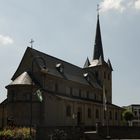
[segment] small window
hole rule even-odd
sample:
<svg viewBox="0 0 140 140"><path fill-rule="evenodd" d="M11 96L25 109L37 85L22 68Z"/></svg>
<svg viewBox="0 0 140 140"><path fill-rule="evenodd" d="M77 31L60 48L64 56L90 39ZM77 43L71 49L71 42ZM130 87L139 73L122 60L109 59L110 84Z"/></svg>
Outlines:
<svg viewBox="0 0 140 140"><path fill-rule="evenodd" d="M107 96L107 89L105 89L105 93Z"/></svg>
<svg viewBox="0 0 140 140"><path fill-rule="evenodd" d="M108 74L108 80L110 80L110 74Z"/></svg>
<svg viewBox="0 0 140 140"><path fill-rule="evenodd" d="M86 80L89 81L89 74L88 73L84 73L83 75Z"/></svg>
<svg viewBox="0 0 140 140"><path fill-rule="evenodd" d="M111 121L112 119L112 113L113 112L109 111L109 117Z"/></svg>
<svg viewBox="0 0 140 140"><path fill-rule="evenodd" d="M74 88L70 87L70 96L74 95L73 94L73 89Z"/></svg>
<svg viewBox="0 0 140 140"><path fill-rule="evenodd" d="M64 71L64 67L63 64L59 63L57 64L56 65L56 69L61 73L65 72Z"/></svg>
<svg viewBox="0 0 140 140"><path fill-rule="evenodd" d="M123 117L122 112L120 116L121 120L123 120Z"/></svg>
<svg viewBox="0 0 140 140"><path fill-rule="evenodd" d="M134 111L134 115L137 116L137 111Z"/></svg>
<svg viewBox="0 0 140 140"><path fill-rule="evenodd" d="M115 114L115 120L118 120L118 115L116 111Z"/></svg>
<svg viewBox="0 0 140 140"><path fill-rule="evenodd" d="M96 93L95 95L95 101L97 98Z"/></svg>
<svg viewBox="0 0 140 140"><path fill-rule="evenodd" d="M100 110L96 109L96 119L99 119L99 111Z"/></svg>
<svg viewBox="0 0 140 140"><path fill-rule="evenodd" d="M88 118L91 118L91 108L88 108Z"/></svg>
<svg viewBox="0 0 140 140"><path fill-rule="evenodd" d="M55 83L55 92L58 92L58 85L59 84Z"/></svg>
<svg viewBox="0 0 140 140"><path fill-rule="evenodd" d="M104 72L104 79L106 79L106 72Z"/></svg>
<svg viewBox="0 0 140 140"><path fill-rule="evenodd" d="M30 96L31 98L30 93L26 93L26 99L29 100L31 99Z"/></svg>
<svg viewBox="0 0 140 140"><path fill-rule="evenodd" d="M81 97L81 89L79 89L79 97Z"/></svg>
<svg viewBox="0 0 140 140"><path fill-rule="evenodd" d="M96 70L95 75L96 79L98 79L99 75L97 71Z"/></svg>
<svg viewBox="0 0 140 140"><path fill-rule="evenodd" d="M66 107L66 115L67 117L71 117L71 106L69 105L67 106Z"/></svg>
<svg viewBox="0 0 140 140"><path fill-rule="evenodd" d="M104 109L104 119L106 119L106 111Z"/></svg>
<svg viewBox="0 0 140 140"><path fill-rule="evenodd" d="M89 91L87 91L86 94L86 98L89 98Z"/></svg>

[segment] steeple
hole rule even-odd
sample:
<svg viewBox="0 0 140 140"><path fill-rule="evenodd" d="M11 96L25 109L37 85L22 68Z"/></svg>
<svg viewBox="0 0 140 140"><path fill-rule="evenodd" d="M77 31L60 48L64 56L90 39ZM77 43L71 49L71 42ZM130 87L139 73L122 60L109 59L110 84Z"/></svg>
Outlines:
<svg viewBox="0 0 140 140"><path fill-rule="evenodd" d="M102 43L101 35L100 26L99 16L99 12L98 10L97 19L97 25L96 29L95 42L94 47L93 60L94 60L98 59L99 61L100 56L104 62L104 57Z"/></svg>
<svg viewBox="0 0 140 140"><path fill-rule="evenodd" d="M84 65L84 68L87 68L90 64L90 63L88 56Z"/></svg>

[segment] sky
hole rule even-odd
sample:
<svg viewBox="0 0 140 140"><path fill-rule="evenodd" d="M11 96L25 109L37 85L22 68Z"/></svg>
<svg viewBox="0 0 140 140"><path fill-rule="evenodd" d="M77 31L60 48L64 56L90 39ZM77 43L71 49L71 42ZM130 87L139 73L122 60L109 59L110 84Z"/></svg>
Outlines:
<svg viewBox="0 0 140 140"><path fill-rule="evenodd" d="M97 18L97 5L100 4L100 22L102 38L105 60L110 59L114 70L113 73L113 103L120 106L124 106L132 104L140 104L140 55L140 0L35 0L11 0L13 1L5 0L0 0L0 59L0 103L7 97L7 91L4 87L11 82L11 78L16 70L28 45L29 47L31 38L35 41L33 47L38 50L66 61L78 66L83 67L84 64L87 57L91 60L92 59L95 35Z"/></svg>

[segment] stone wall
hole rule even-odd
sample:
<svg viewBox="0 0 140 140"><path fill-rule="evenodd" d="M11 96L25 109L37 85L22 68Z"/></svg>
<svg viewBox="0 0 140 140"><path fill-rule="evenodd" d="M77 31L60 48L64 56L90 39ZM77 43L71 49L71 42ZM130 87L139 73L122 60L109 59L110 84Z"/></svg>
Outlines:
<svg viewBox="0 0 140 140"><path fill-rule="evenodd" d="M140 127L108 127L108 136L112 137L110 138L119 139L140 139ZM103 138L105 138L107 135L107 127L99 127L98 131L98 135L102 137Z"/></svg>
<svg viewBox="0 0 140 140"><path fill-rule="evenodd" d="M84 134L85 128L76 126L77 127L73 127L69 126L70 127L38 127L37 129L37 133L36 137L37 136L36 140L54 140L52 139L61 140L84 140Z"/></svg>

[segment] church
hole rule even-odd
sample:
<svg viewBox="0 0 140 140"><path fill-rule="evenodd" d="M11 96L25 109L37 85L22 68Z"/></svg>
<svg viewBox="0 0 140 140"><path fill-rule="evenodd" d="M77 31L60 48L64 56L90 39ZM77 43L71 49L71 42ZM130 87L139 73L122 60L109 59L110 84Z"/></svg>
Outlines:
<svg viewBox="0 0 140 140"><path fill-rule="evenodd" d="M12 123L17 126L37 126L54 127L65 126L63 127L72 126L96 126L97 123L101 125L119 126L122 125L122 108L112 103L112 74L113 68L110 60L105 61L104 57L104 53L103 49L101 36L99 14L97 17L97 23L95 37L95 43L93 52L93 56L92 60L87 59L84 64L82 68L60 59L56 58L38 50L36 50L31 47L27 47L23 57L17 69L11 78L12 82L6 86L7 92L7 99L1 103L1 118L0 122L2 127Z"/></svg>

